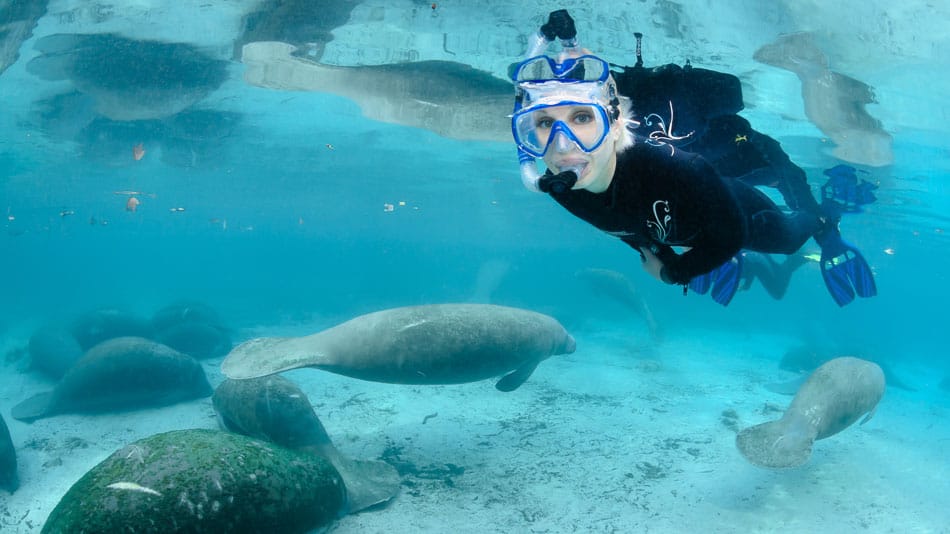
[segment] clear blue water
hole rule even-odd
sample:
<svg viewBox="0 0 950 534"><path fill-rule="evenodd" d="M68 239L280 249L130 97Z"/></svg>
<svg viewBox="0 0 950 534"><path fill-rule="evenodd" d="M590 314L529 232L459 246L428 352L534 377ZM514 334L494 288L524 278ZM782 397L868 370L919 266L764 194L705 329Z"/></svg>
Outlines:
<svg viewBox="0 0 950 534"><path fill-rule="evenodd" d="M68 2L55 2L20 51L20 58L0 76L0 302L0 347L21 347L36 326L108 305L147 315L169 302L185 298L212 304L238 332L305 323L321 327L386 307L470 300L482 268L503 272L491 286L491 301L555 315L570 330L616 329L624 309L594 293L573 275L582 268L603 267L625 273L645 298L669 340L684 339L702 330L741 340L760 335L814 343L833 352L884 361L910 378L917 390L910 401L943 410L950 394L938 386L950 374L944 305L950 294L950 233L947 136L950 41L947 7L919 3L900 8L874 2L852 6L855 16L809 2L768 3L734 1L713 8L708 2L627 2L622 9L585 3L572 8L584 43L617 63L632 63L634 29L648 33L645 55L649 65L692 59L695 65L735 73L743 80L747 117L754 127L777 138L818 188L822 170L842 161L828 155L829 140L805 118L797 79L786 71L752 61L752 51L782 33L808 30L818 34L832 68L873 86L878 102L867 107L893 137L894 164L876 167L855 164L879 185L876 203L842 221L842 234L860 247L875 271L880 295L839 309L827 294L815 263L798 270L785 299L772 301L758 285L738 295L728 308L657 282L641 271L638 256L622 243L573 218L548 198L522 189L512 143L450 139L423 129L366 119L355 101L335 94L255 88L242 81L243 66L227 54L238 29L232 5L213 16L194 2L185 6L196 14L177 36L166 5L114 7L102 22ZM38 39L56 33L106 33L204 43L203 50L227 62L225 82L193 105L211 113L182 131L115 120L92 137L76 132L90 111L68 106L44 117L42 100L79 89L66 81L45 81L26 70ZM547 1L514 8L498 2L401 2L362 3L328 46L323 60L344 66L410 59L442 59L468 63L499 76L523 52L523 39L555 5ZM771 370L789 346L763 347L747 356ZM127 211L125 190L142 192L137 211ZM4 394L4 416L18 399ZM134 160L133 147L142 141L146 154ZM0 373L20 372L9 363ZM62 13L79 13L71 24Z"/></svg>

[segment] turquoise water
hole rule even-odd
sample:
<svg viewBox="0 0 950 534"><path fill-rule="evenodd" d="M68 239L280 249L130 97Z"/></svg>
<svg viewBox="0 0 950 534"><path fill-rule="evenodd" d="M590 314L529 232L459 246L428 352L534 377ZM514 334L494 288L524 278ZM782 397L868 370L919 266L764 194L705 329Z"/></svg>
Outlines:
<svg viewBox="0 0 950 534"><path fill-rule="evenodd" d="M310 333L364 313L391 307L477 299L544 312L557 318L583 342L584 333L598 348L642 343L657 361L703 332L712 332L720 347L732 336L744 366L770 374L785 351L799 343L886 363L917 390L897 397L933 419L873 422L946 437L948 392L938 385L950 375L946 344L950 220L947 90L950 86L946 7L910 3L902 9L865 2L847 9L802 2L769 4L733 1L714 8L705 2L628 2L619 10L586 2L572 7L583 43L617 63L633 64L633 30L646 33L646 64L683 63L734 73L743 81L747 117L755 128L774 137L807 173L814 191L823 183L822 170L844 161L829 154L830 141L804 114L799 80L789 72L752 61L752 52L784 32L815 31L832 68L872 86L878 101L866 108L893 138L893 164L876 166L850 162L879 186L876 203L842 221L842 235L859 246L876 273L879 295L839 308L826 293L816 263L797 270L786 298L775 302L756 284L726 307L659 283L641 271L637 254L620 242L575 219L547 197L521 187L513 143L451 139L425 129L367 119L354 99L327 93L265 89L244 82L242 64L229 53L241 27L237 4L207 8L188 2L177 15L169 5L115 7L101 17L68 2L52 2L16 61L0 77L0 255L0 346L11 361L36 327L102 307L117 307L145 316L171 302L186 298L211 304L236 333L235 340L287 331ZM91 95L88 83L43 79L26 66L41 54L34 45L44 37L60 33L103 33L197 44L200 51L224 63L225 80L180 113L201 112L173 125L174 113L149 121L112 120L90 127L101 116L102 94L66 106L49 102L59 94ZM467 63L498 76L523 53L525 38L557 4L542 1L515 8L499 2L403 2L360 2L335 30L322 58L326 63L347 66L430 59ZM662 331L662 340L653 340L632 311L594 292L574 274L592 266L624 273L648 304ZM5 391L0 406L5 418L25 390ZM924 517L919 531L947 528L941 518ZM14 443L25 442L30 426L13 423ZM23 362L7 361L0 375L22 374ZM138 93L129 100L161 108L153 95ZM558 371L585 374L583 357ZM127 193L134 190L140 206L126 210ZM140 142L146 154L136 161L132 148ZM838 455L823 462L846 462L854 457ZM749 349L748 339L769 340ZM705 368L702 382L716 381ZM722 406L708 407L716 419Z"/></svg>

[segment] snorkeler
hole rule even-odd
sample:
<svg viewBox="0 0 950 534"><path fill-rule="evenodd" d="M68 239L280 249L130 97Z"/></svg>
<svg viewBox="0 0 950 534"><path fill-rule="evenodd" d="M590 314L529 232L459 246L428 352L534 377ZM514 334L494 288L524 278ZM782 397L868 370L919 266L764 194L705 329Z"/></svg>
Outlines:
<svg viewBox="0 0 950 534"><path fill-rule="evenodd" d="M512 78L517 89L511 129L519 151L522 179L528 189L545 192L576 216L617 237L640 252L645 270L660 280L702 292L712 287L715 301L727 305L738 288L741 275L743 249L766 253L793 254L812 236L822 248L821 268L827 287L837 303L843 307L857 296L872 297L876 292L871 270L856 248L841 239L838 226L841 211L832 204L819 208L809 190L809 199L815 208L784 212L762 192L742 180L723 177L704 157L675 147L675 133L665 128L646 138L633 133L640 123L633 119L630 99L620 94L606 62L578 48L573 22L565 10L552 12L547 23L539 30L525 60L514 67ZM558 38L565 49L557 60L542 54L549 43ZM541 157L548 169L542 176L537 170L536 159Z"/></svg>

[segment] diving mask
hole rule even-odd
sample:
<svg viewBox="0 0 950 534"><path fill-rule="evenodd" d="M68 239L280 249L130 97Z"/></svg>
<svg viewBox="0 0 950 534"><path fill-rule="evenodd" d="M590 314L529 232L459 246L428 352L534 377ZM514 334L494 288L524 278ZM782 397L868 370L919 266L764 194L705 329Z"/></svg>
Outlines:
<svg viewBox="0 0 950 534"><path fill-rule="evenodd" d="M514 139L519 147L532 156L541 158L553 144L559 152L568 152L575 146L585 153L590 153L600 147L610 130L610 123L607 112L602 105L588 101L559 100L551 103L539 103L518 111L512 115L512 130Z"/></svg>
<svg viewBox="0 0 950 534"><path fill-rule="evenodd" d="M602 59L592 55L585 55L573 58L567 58L559 61L544 55L527 59L515 65L511 74L512 80L517 84L557 81L564 83L571 82L605 82L609 75L609 65Z"/></svg>

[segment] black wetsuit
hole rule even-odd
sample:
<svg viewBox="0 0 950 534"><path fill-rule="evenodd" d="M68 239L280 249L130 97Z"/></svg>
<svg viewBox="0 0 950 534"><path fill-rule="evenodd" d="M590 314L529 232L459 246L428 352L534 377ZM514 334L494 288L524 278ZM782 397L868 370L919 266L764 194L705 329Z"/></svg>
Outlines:
<svg viewBox="0 0 950 534"><path fill-rule="evenodd" d="M550 195L576 216L617 237L635 249L648 248L664 263L661 276L666 283L687 284L693 277L709 272L730 259L742 249L771 253L792 254L818 230L818 216L804 211L785 214L762 192L738 180L721 177L707 161L698 155L666 145L655 146L638 139L636 145L619 154L615 173L609 188L601 194L576 189ZM678 255L672 246L691 247L688 251Z"/></svg>

